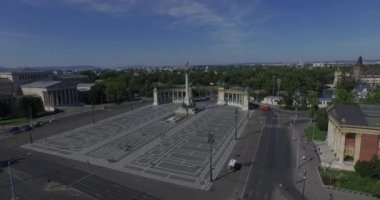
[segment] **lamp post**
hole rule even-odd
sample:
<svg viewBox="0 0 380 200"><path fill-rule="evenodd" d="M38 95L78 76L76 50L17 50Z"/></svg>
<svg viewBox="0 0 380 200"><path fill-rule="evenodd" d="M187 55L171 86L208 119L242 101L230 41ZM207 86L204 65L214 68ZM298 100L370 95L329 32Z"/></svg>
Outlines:
<svg viewBox="0 0 380 200"><path fill-rule="evenodd" d="M11 169L11 165L10 161L8 161L8 165L10 177L11 190L12 194L12 199L10 200L14 200L16 199L15 196L15 192L13 182L13 178Z"/></svg>
<svg viewBox="0 0 380 200"><path fill-rule="evenodd" d="M239 139L238 138L237 134L237 130L238 126L237 127L238 113L239 115L238 110L237 108L234 109L235 119L235 140Z"/></svg>
<svg viewBox="0 0 380 200"><path fill-rule="evenodd" d="M298 103L296 103L295 111L296 111L293 123L292 135L293 141L295 139L294 136L295 130L295 126L296 120L298 116Z"/></svg>
<svg viewBox="0 0 380 200"><path fill-rule="evenodd" d="M213 180L212 173L213 169L212 162L212 144L214 143L215 139L214 140L214 135L213 133L209 133L208 136L208 142L210 145L209 163L210 171L210 182L214 181Z"/></svg>
<svg viewBox="0 0 380 200"><path fill-rule="evenodd" d="M316 126L315 116L314 119L314 124L312 134L312 143L314 139L315 126Z"/></svg>
<svg viewBox="0 0 380 200"><path fill-rule="evenodd" d="M94 105L92 105L91 109L92 107L92 122L94 125L95 121L94 110Z"/></svg>
<svg viewBox="0 0 380 200"><path fill-rule="evenodd" d="M28 128L29 132L28 130L30 142L31 145L33 142L33 140L31 130L32 129L31 126L32 113L32 109L33 108L29 107L29 122L28 126L30 126Z"/></svg>
<svg viewBox="0 0 380 200"><path fill-rule="evenodd" d="M304 196L305 191L305 187L306 177L307 179L306 174L306 170L304 170L304 173L302 178L303 180L302 195L302 199L305 199L305 194Z"/></svg>

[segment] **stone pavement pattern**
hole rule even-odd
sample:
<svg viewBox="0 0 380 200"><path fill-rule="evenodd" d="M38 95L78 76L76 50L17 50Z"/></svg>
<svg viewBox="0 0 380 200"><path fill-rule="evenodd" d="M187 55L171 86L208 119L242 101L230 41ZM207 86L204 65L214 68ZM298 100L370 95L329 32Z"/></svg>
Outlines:
<svg viewBox="0 0 380 200"><path fill-rule="evenodd" d="M209 146L207 139L210 132L214 133L215 139L213 146L213 160L214 170L212 174L216 175L221 170L235 143L234 137L235 131L235 116L233 107L202 105L209 108L193 116L179 116L179 122L173 123L165 121L168 117L173 116L178 104L166 104L155 107L147 106L99 122L43 139L37 141L33 144L27 144L22 147L81 161L113 169L163 181L206 190L210 188L209 175ZM246 112L239 112L238 119L239 135L243 130L246 124Z"/></svg>

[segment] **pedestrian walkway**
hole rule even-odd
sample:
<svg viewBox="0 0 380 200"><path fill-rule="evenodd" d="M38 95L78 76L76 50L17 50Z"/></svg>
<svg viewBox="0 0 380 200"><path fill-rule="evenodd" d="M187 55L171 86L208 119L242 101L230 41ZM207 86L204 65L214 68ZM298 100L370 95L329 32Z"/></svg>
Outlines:
<svg viewBox="0 0 380 200"><path fill-rule="evenodd" d="M299 191L305 195L306 199L313 200L327 200L331 199L336 200L373 200L377 198L371 196L358 193L352 191L335 189L331 187L324 186L318 172L318 169L320 162L318 154L312 142L305 142L304 131L303 133L304 127L299 126L295 131L294 147L299 148L298 159L298 165L296 168L294 175L294 180ZM306 178L304 183L304 177Z"/></svg>
<svg viewBox="0 0 380 200"><path fill-rule="evenodd" d="M36 141L32 144L28 144L21 146L24 148L93 164L145 177L200 189L207 190L211 187L209 162L210 146L208 142L209 134L213 134L212 154L213 172L215 176L221 171L225 162L236 143L235 137L239 137L247 124L247 112L240 112L236 115L233 108L228 106L219 106L204 110L196 115L178 115L173 112L181 105L175 104L164 104L157 106L146 106L100 121L95 124L90 124ZM166 120L174 117L180 121L176 122Z"/></svg>

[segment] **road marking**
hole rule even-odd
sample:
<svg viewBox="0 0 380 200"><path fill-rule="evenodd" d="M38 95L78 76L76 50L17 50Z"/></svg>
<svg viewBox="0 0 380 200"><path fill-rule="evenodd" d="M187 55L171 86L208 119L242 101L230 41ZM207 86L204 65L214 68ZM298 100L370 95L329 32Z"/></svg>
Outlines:
<svg viewBox="0 0 380 200"><path fill-rule="evenodd" d="M241 196L240 198L243 199L248 182L253 166L253 162L255 159L258 149L259 145L260 145L262 136L266 123L266 118L263 125L262 123L262 130L260 135L259 138L256 148L256 149L251 161L251 166L249 170L249 172L244 185ZM258 194L257 195L258 197Z"/></svg>

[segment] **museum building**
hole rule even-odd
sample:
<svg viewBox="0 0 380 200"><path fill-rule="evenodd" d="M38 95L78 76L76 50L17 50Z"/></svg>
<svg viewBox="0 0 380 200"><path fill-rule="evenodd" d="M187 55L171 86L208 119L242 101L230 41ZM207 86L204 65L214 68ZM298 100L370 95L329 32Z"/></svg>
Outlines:
<svg viewBox="0 0 380 200"><path fill-rule="evenodd" d="M363 160L367 161L376 156L380 157L380 105L349 104L351 105L335 105L327 110L328 114L327 144L333 156L333 160L328 162L322 161L322 166L331 167L332 163L335 169L336 168L353 170L353 167L358 160L363 161Z"/></svg>

